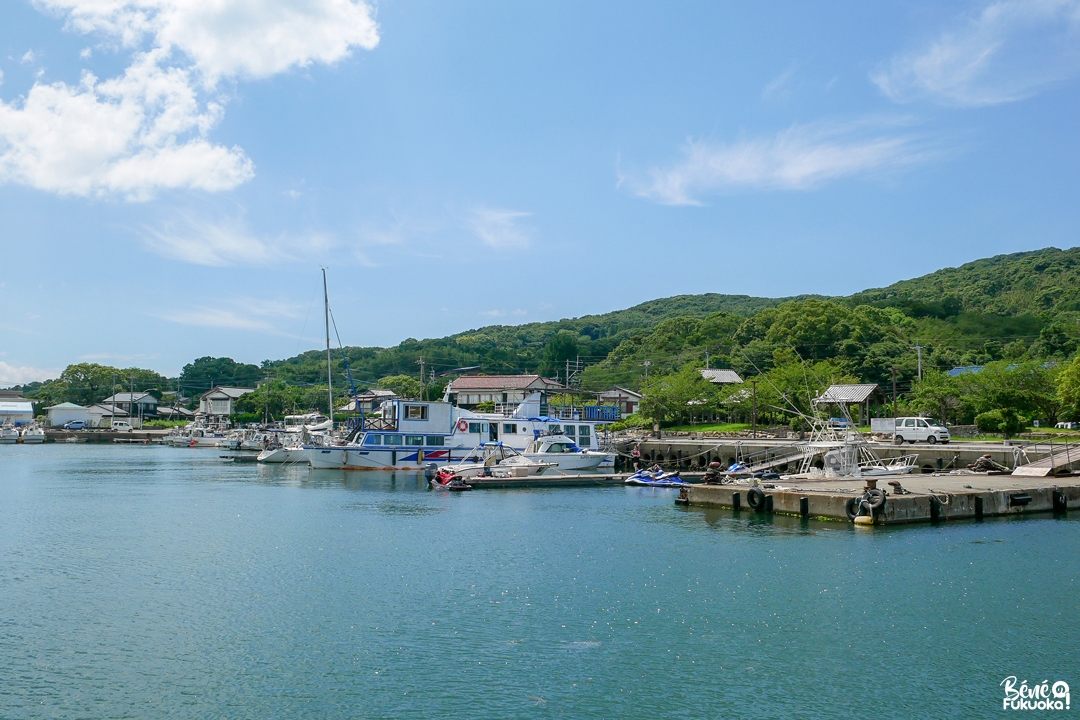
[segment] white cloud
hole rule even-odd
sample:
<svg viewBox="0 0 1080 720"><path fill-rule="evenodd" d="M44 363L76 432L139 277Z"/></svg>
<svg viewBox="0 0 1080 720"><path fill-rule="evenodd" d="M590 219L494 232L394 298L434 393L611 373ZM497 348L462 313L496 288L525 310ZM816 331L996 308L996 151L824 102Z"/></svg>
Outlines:
<svg viewBox="0 0 1080 720"><path fill-rule="evenodd" d="M282 328L283 320L292 320L300 317L300 311L295 303L244 297L211 305L193 306L188 308L162 311L153 316L172 322L198 327L245 330L275 334L288 335Z"/></svg>
<svg viewBox="0 0 1080 720"><path fill-rule="evenodd" d="M840 126L836 125L795 126L774 136L724 144L691 141L684 146L682 160L668 167L653 168L642 176L620 176L619 184L625 184L638 195L669 205L699 205L701 195L743 188L802 190L814 188L829 180L876 170L899 167L925 159L929 152L913 136L893 133L868 133L865 123Z"/></svg>
<svg viewBox="0 0 1080 720"><path fill-rule="evenodd" d="M32 50L28 50L20 59L20 64L33 64L35 61L35 54Z"/></svg>
<svg viewBox="0 0 1080 720"><path fill-rule="evenodd" d="M1080 66L1080 0L1003 0L991 4L957 28L941 34L928 47L894 57L888 66L872 74L871 78L889 98L902 102L925 96L947 105L978 106L1016 101L1034 94L1044 87L1077 74Z"/></svg>
<svg viewBox="0 0 1080 720"><path fill-rule="evenodd" d="M485 244L496 249L520 249L527 248L530 243L529 233L524 229L518 226L517 221L532 214L532 213L501 209L480 208L472 211L467 223L472 232Z"/></svg>
<svg viewBox="0 0 1080 720"><path fill-rule="evenodd" d="M790 83L796 72L796 67L792 65L767 84L763 89L762 94L763 99L786 99L790 94Z"/></svg>
<svg viewBox="0 0 1080 720"><path fill-rule="evenodd" d="M0 385L19 385L31 382L48 380L58 377L62 371L58 369L50 369L27 366L16 366L0 361Z"/></svg>
<svg viewBox="0 0 1080 720"><path fill-rule="evenodd" d="M100 83L88 72L76 88L60 82L50 85L35 84L20 106L0 102L0 181L15 182L59 194L86 195L120 194L131 199L144 199L161 188L193 188L211 191L230 189L252 177L253 165L240 148L228 148L208 142L203 136L221 118L222 108L213 102L201 109L185 70L161 67L161 52L139 54L122 76Z"/></svg>
<svg viewBox="0 0 1080 720"><path fill-rule="evenodd" d="M96 33L133 51L132 62L122 76L103 81L86 72L78 85L35 83L22 101L0 102L0 182L13 182L60 194L90 196L119 195L131 200L145 200L161 189L180 188L213 191L230 190L254 176L253 164L241 148L212 144L206 134L222 119L223 107L208 96L221 78L263 78L297 67L336 62L349 55L353 47L374 48L380 39L369 5L351 0L37 0L36 6L66 18L66 29L82 33ZM28 51L22 62L34 63L34 51ZM81 55L89 59L89 47Z"/></svg>
<svg viewBox="0 0 1080 720"><path fill-rule="evenodd" d="M331 239L316 233L300 237L283 235L272 239L262 239L251 234L241 220L203 221L182 215L178 220L167 223L157 228L146 228L142 240L148 248L166 257L193 264L208 266L229 266L233 265L262 266L303 259L310 261L323 255L335 244Z"/></svg>
<svg viewBox="0 0 1080 720"><path fill-rule="evenodd" d="M315 63L332 64L348 56L354 46L370 50L379 43L378 27L367 4L350 0L38 0L38 5L65 16L70 29L83 33L100 32L129 47L136 47L148 37L158 48L175 48L189 57L207 83L212 85L221 77L265 78L297 66L303 67Z"/></svg>

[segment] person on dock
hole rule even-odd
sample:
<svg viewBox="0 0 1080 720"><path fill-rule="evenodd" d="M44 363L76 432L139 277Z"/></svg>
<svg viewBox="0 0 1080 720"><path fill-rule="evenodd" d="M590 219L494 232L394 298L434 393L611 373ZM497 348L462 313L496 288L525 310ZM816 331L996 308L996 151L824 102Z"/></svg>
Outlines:
<svg viewBox="0 0 1080 720"><path fill-rule="evenodd" d="M641 453L639 448L639 444L635 444L631 452L631 454L633 461L633 465L635 472L640 471L640 465Z"/></svg>

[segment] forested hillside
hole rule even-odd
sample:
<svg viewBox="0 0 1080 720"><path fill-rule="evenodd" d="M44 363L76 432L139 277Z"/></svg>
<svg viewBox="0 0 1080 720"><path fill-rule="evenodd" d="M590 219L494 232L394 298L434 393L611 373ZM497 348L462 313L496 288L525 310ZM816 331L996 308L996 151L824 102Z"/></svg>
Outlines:
<svg viewBox="0 0 1080 720"><path fill-rule="evenodd" d="M514 373L535 372L564 379L568 361L581 362L585 369L576 379L584 390L601 390L616 384L635 389L648 388L656 399L676 385L691 395L705 391L692 380L697 367L732 367L745 376L810 377L874 382L891 387L894 370L900 390L912 396L921 354L924 378L959 365L981 365L998 362L1007 367L1029 364L1046 369L1070 362L1080 345L1080 249L1047 249L988 258L846 297L759 298L716 294L678 296L650 301L624 310L578 318L514 326L494 325L436 339L408 339L391 348L348 347L333 354L335 385L346 387L345 356L358 388L419 380L422 360L428 395L435 396L449 379L463 372ZM108 381L119 374L122 383L175 389L191 397L214 383L247 384L273 379L277 388L304 388L288 402L316 404L325 394L325 353L313 350L288 359L247 366L225 358L202 358L185 367L179 379L163 379L155 373L83 365L70 367L63 378L31 389L44 399L88 402L112 388Z"/></svg>

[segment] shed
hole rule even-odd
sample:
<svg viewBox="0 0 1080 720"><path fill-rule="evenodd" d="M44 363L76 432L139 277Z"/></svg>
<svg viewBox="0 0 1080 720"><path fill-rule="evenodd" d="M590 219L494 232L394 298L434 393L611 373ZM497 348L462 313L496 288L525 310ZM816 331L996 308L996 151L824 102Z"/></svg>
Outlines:
<svg viewBox="0 0 1080 720"><path fill-rule="evenodd" d="M10 421L16 425L22 425L32 423L34 416L32 401L22 398L7 398L0 401L0 424L5 423Z"/></svg>
<svg viewBox="0 0 1080 720"><path fill-rule="evenodd" d="M859 407L859 421L870 417L870 406L875 400L881 403L887 401L878 384L874 383L865 383L863 384L840 384L832 385L821 395L813 400L819 404L842 405L849 407L853 405Z"/></svg>
<svg viewBox="0 0 1080 720"><path fill-rule="evenodd" d="M59 404L46 408L48 416L48 423L50 427L60 427L69 422L76 422L80 421L89 424L90 416L88 409L83 406L68 402Z"/></svg>

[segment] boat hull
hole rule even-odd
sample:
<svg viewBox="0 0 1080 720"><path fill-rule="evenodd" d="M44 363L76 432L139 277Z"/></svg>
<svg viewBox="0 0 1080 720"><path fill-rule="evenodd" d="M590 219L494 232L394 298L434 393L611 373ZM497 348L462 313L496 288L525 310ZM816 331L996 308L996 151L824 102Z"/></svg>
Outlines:
<svg viewBox="0 0 1080 720"><path fill-rule="evenodd" d="M405 449L398 451L365 449L361 446L343 446L330 448L316 447L306 448L309 452L308 461L313 469L382 470L423 470L429 462L446 462L449 454L447 450L439 450L428 452Z"/></svg>
<svg viewBox="0 0 1080 720"><path fill-rule="evenodd" d="M311 449L302 447L295 447L293 448L279 448L264 450L257 456L257 461L262 463L277 464L284 464L303 463L308 461Z"/></svg>

